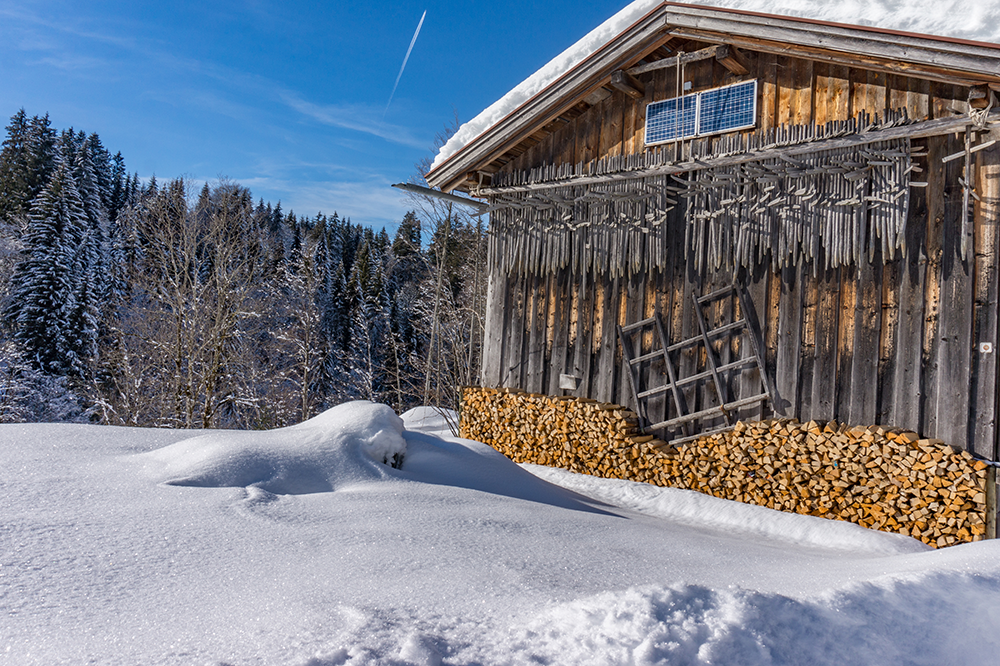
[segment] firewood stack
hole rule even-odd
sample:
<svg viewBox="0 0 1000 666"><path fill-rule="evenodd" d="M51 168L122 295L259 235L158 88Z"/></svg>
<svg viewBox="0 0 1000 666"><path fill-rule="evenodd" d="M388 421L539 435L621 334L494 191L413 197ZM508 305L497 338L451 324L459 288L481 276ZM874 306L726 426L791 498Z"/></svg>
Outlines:
<svg viewBox="0 0 1000 666"><path fill-rule="evenodd" d="M507 389L466 388L461 419L462 436L491 445L515 461L542 464L603 477L647 482L662 486L695 490L719 497L782 510L853 522L870 528L907 534L935 547L980 540L986 534L986 464L937 440L919 438L915 433L877 426L866 427L779 419L737 424L731 431L711 435L677 448L639 432L636 414L620 406L581 398L544 396Z"/></svg>

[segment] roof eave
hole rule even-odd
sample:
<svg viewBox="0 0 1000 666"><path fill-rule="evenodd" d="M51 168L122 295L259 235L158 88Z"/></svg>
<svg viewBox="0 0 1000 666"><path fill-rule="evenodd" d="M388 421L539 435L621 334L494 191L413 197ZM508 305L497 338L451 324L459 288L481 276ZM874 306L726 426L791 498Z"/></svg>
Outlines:
<svg viewBox="0 0 1000 666"><path fill-rule="evenodd" d="M465 182L468 174L489 163L532 134L605 82L613 70L624 68L673 35L710 42L715 41L765 51L791 47L800 51L799 56L842 62L856 62L858 67L882 68L912 76L967 85L989 84L1000 90L1000 45L982 43L804 19L668 2L663 2L638 21L478 136L427 174L427 182L448 192Z"/></svg>

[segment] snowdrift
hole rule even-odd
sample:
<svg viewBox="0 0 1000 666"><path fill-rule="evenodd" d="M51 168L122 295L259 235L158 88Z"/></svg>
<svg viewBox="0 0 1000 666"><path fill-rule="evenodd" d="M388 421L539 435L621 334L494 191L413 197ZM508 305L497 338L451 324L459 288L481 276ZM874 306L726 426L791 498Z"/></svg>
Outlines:
<svg viewBox="0 0 1000 666"><path fill-rule="evenodd" d="M9 664L310 664L754 664L993 664L1000 647L1000 543L985 541L931 552L913 541L848 525L749 507L690 493L516 465L484 445L453 437L442 415L419 409L399 417L383 406L350 402L295 427L268 432L191 432L60 425L0 425L0 617L0 652ZM400 470L386 464L403 455Z"/></svg>
<svg viewBox="0 0 1000 666"><path fill-rule="evenodd" d="M220 431L191 438L143 455L147 473L153 478L170 485L213 487L256 487L275 494L300 494L331 491L343 485L382 478L386 475L385 464L401 464L406 452L402 421L389 407L368 402L344 403L295 426L259 433Z"/></svg>

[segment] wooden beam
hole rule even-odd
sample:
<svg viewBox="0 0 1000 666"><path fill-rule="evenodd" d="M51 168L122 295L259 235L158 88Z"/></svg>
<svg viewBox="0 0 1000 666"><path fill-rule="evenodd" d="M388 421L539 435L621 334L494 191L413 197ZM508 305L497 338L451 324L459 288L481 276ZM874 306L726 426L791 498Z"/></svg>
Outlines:
<svg viewBox="0 0 1000 666"><path fill-rule="evenodd" d="M665 7L664 20L672 27L671 35L720 43L736 43L730 37L752 38L764 42L822 49L856 57L854 65L859 66L869 58L880 58L885 61L918 66L932 65L955 76L975 76L981 73L986 80L995 80L1000 74L1000 49L984 43L961 42L896 32L861 29L843 25L804 22L773 16L724 12L701 6L672 4Z"/></svg>
<svg viewBox="0 0 1000 666"><path fill-rule="evenodd" d="M674 56L628 69L627 73L633 76L652 71L673 67L716 57L718 51L721 47L716 45L690 53L683 53L679 52Z"/></svg>
<svg viewBox="0 0 1000 666"><path fill-rule="evenodd" d="M971 107L977 109L983 109L988 107L992 100L991 96L992 94L989 86L983 85L981 86L975 86L970 88L968 96L968 101Z"/></svg>
<svg viewBox="0 0 1000 666"><path fill-rule="evenodd" d="M611 85L618 90L623 92L630 97L634 99L640 99L644 97L645 93L644 85L637 79L624 70L618 70L612 73L611 80Z"/></svg>
<svg viewBox="0 0 1000 666"><path fill-rule="evenodd" d="M577 176L548 182L501 188L485 188L477 192L475 196L483 196L550 189L555 187L578 186L682 173L714 168L734 166L751 162L772 159L793 158L819 152L857 147L879 142L905 138L918 139L964 131L974 125L970 117L963 115L924 121L878 130L871 130L851 135L805 142L791 146L759 150L718 157L705 157L697 160L668 164L597 176ZM988 124L1000 124L1000 108L991 111L986 120Z"/></svg>
<svg viewBox="0 0 1000 666"><path fill-rule="evenodd" d="M738 75L745 75L750 71L744 59L737 49L728 45L722 45L717 51L715 56L717 61L732 73Z"/></svg>
<svg viewBox="0 0 1000 666"><path fill-rule="evenodd" d="M695 29L682 29L674 33L707 42L726 40L730 45L757 52L788 56L857 67L879 72L892 73L944 83L969 86L987 83L1000 83L996 80L998 75L991 71L975 72L967 70L963 72L948 69L946 65L938 66L910 62L899 57L895 59L889 56L882 57L881 53L874 51L870 54L856 54L837 51L820 46L775 42L760 39L756 36L750 37L738 36L729 34L721 35ZM879 51L894 52L888 49L879 49Z"/></svg>

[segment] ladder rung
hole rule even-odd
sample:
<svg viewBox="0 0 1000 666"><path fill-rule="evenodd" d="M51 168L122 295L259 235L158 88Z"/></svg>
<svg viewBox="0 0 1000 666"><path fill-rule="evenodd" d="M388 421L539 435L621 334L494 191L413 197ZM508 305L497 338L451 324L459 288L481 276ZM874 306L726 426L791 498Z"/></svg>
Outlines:
<svg viewBox="0 0 1000 666"><path fill-rule="evenodd" d="M723 372L750 364L756 365L756 357L750 357L717 367L718 372ZM712 375L711 369L702 372L679 379L676 384L678 387L683 386Z"/></svg>
<svg viewBox="0 0 1000 666"><path fill-rule="evenodd" d="M660 349L648 353L630 360L630 363L634 365L657 357L664 357L664 351Z"/></svg>
<svg viewBox="0 0 1000 666"><path fill-rule="evenodd" d="M727 432L732 430L734 426L729 425L695 434L671 440L667 443L675 446L704 437L723 432Z"/></svg>
<svg viewBox="0 0 1000 666"><path fill-rule="evenodd" d="M705 303L726 294L733 292L735 288L732 285L727 287L722 288L703 296L699 297L698 300L699 304Z"/></svg>
<svg viewBox="0 0 1000 666"><path fill-rule="evenodd" d="M653 430L665 428L695 420L718 413L721 415L724 407L725 411L730 411L737 408L758 402L769 399L769 395L765 393L748 398L743 399L721 406L717 406L679 417L651 425L645 430Z"/></svg>
<svg viewBox="0 0 1000 666"><path fill-rule="evenodd" d="M746 325L746 319L741 319L709 331L707 333L710 338L726 332ZM672 344L667 349L671 352L698 343L703 343L703 339L700 335L695 337Z"/></svg>
<svg viewBox="0 0 1000 666"><path fill-rule="evenodd" d="M631 331L655 323L656 319L654 316L653 318L649 318L630 324L620 327L620 329L623 333Z"/></svg>
<svg viewBox="0 0 1000 666"><path fill-rule="evenodd" d="M637 395L637 399L641 400L652 395L665 392L671 389L670 383L662 386L656 387L642 392Z"/></svg>

